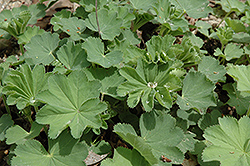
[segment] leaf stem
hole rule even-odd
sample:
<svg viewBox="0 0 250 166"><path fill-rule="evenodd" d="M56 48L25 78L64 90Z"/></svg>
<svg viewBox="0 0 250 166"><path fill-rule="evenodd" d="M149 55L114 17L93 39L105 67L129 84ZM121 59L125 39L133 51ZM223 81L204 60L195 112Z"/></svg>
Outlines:
<svg viewBox="0 0 250 166"><path fill-rule="evenodd" d="M105 94L103 93L101 93L101 103L103 101L104 97Z"/></svg>
<svg viewBox="0 0 250 166"><path fill-rule="evenodd" d="M219 27L221 23L225 20L226 17L228 17L228 15L233 11L229 11L225 16L219 23L216 27L217 29Z"/></svg>
<svg viewBox="0 0 250 166"><path fill-rule="evenodd" d="M24 114L27 118L31 125L33 122L33 121L31 117L31 110L29 105L28 107L24 108L23 111Z"/></svg>
<svg viewBox="0 0 250 166"><path fill-rule="evenodd" d="M20 49L23 56L24 53L24 49L23 44L20 44Z"/></svg>
<svg viewBox="0 0 250 166"><path fill-rule="evenodd" d="M2 96L3 102L5 106L6 110L9 115L11 115L11 112L9 107L6 102L6 98L4 94Z"/></svg>
<svg viewBox="0 0 250 166"><path fill-rule="evenodd" d="M35 111L37 114L38 110L38 107L36 106L34 106Z"/></svg>
<svg viewBox="0 0 250 166"><path fill-rule="evenodd" d="M99 36L101 39L101 35L99 23L97 9L97 0L95 0L95 7L96 19L98 30Z"/></svg>

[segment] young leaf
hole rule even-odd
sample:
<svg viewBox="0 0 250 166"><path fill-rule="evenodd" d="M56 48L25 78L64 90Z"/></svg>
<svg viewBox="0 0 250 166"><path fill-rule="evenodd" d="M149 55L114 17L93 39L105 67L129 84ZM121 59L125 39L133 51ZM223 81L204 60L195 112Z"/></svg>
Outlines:
<svg viewBox="0 0 250 166"><path fill-rule="evenodd" d="M53 56L53 51L57 48L59 40L59 35L55 33L53 34L49 33L45 33L41 36L42 35L37 35L33 37L29 43L25 45L26 50L27 50L24 55L27 61L28 61L32 64L38 64L43 63L41 64L47 65L51 63L55 58L54 54Z"/></svg>
<svg viewBox="0 0 250 166"><path fill-rule="evenodd" d="M3 89L3 93L8 95L7 99L7 103L8 105L12 105L16 104L17 108L21 110L30 105L36 105L38 101L37 100L37 95L42 91L46 89L47 89L47 80L49 76L49 74L45 74L45 70L43 66L39 65L35 66L32 70L30 66L26 64L25 64L20 67L20 70L11 70L8 74L8 75L5 79L5 83L7 84Z"/></svg>
<svg viewBox="0 0 250 166"><path fill-rule="evenodd" d="M191 4L189 0L171 0L171 2L179 8L180 8L186 12L190 17L195 18L202 18L207 17L207 15L211 12L212 12L211 8L208 5L209 2L206 0L192 0L192 2Z"/></svg>
<svg viewBox="0 0 250 166"><path fill-rule="evenodd" d="M7 137L6 143L10 145L11 144L15 143L18 144L22 144L26 142L24 141L30 140L34 138L39 135L41 130L43 126L43 125L38 124L35 122L33 122L31 127L30 132L25 131L23 128L18 125L16 125L10 128L6 131L6 139Z"/></svg>
<svg viewBox="0 0 250 166"><path fill-rule="evenodd" d="M118 147L118 148L114 150L114 155L113 159L111 159L109 158L101 162L101 165L104 166L115 166L119 165L126 166L150 166L150 165L140 153L134 149L131 150L126 148L120 147Z"/></svg>
<svg viewBox="0 0 250 166"><path fill-rule="evenodd" d="M175 40L175 37L168 35L167 35L163 37L157 36L153 36L146 44L148 53L147 54L149 59L153 62L158 63L156 62L161 61L165 62L169 60L168 55L167 57L166 53L173 44Z"/></svg>
<svg viewBox="0 0 250 166"><path fill-rule="evenodd" d="M235 107L236 111L239 115L241 115L245 114L248 109L249 109L250 103L250 96L245 97L241 95L241 94L238 90L237 92L236 83L232 83L234 84L226 84L223 86L223 90L226 90L228 93L229 98L230 98L227 102L227 104L233 107Z"/></svg>
<svg viewBox="0 0 250 166"><path fill-rule="evenodd" d="M179 89L181 82L178 77L174 75L169 73L173 69L171 65L172 61L166 64L160 65L155 64L151 63L149 64L143 60L139 60L136 70L130 67L125 67L120 70L120 74L128 81L119 86L117 91L118 95L123 96L129 94L128 98L127 103L129 107L134 108L138 104L141 99L143 105L146 111L151 111L154 106L154 98L156 98L163 107L170 108L172 105L172 100L170 95L170 91L175 91Z"/></svg>
<svg viewBox="0 0 250 166"><path fill-rule="evenodd" d="M41 143L36 140L28 140L23 144L19 144L16 148L14 152L16 156L11 160L11 164L13 165L20 166L28 165L37 166L41 165L52 166L58 165L69 166L73 165L82 166L86 166L86 164L82 161L87 157L88 153L87 148L85 144L79 142L73 138L72 137L69 133L65 132L63 132L58 139L55 140L51 143L49 143L49 148L48 153L45 149Z"/></svg>
<svg viewBox="0 0 250 166"><path fill-rule="evenodd" d="M221 166L236 165L250 165L250 150L249 141L250 135L248 127L245 127L250 125L250 121L249 117L243 116L238 122L234 117L229 117L219 118L219 125L212 126L206 129L203 136L204 136L206 140L213 144L207 147L206 147L202 154L203 161L210 161L217 160L221 162Z"/></svg>
<svg viewBox="0 0 250 166"><path fill-rule="evenodd" d="M40 94L38 98L46 103L48 103L37 113L37 122L43 124L50 124L49 135L52 138L56 138L68 125L71 129L71 133L74 138L79 138L83 132L86 127L99 128L102 126L102 121L99 115L101 113L107 109L107 105L100 102L98 98L100 93L100 89L101 85L99 81L89 81L86 75L83 71L79 70L75 70L67 77L63 75L54 75L50 77L48 82L49 86L49 89Z"/></svg>
<svg viewBox="0 0 250 166"><path fill-rule="evenodd" d="M237 90L238 90L244 93L245 94L241 94L241 95L246 96L250 96L250 66L246 66L242 65L241 66L235 65L237 66L229 65L228 66L228 71L227 73L234 78L237 82Z"/></svg>
<svg viewBox="0 0 250 166"><path fill-rule="evenodd" d="M207 79L205 75L199 72L189 72L186 76L183 82L182 96L178 95L177 99L177 103L183 111L184 110L188 110L191 108L195 108L199 112L205 109L210 106L216 106L215 99L214 100L213 90L215 89L215 85L209 80Z"/></svg>
<svg viewBox="0 0 250 166"><path fill-rule="evenodd" d="M206 77L210 79L213 83L215 83L219 81L224 81L226 80L225 76L226 72L225 68L221 65L219 65L219 61L210 56L206 56L202 58L202 60L198 66L198 71L199 71L207 76Z"/></svg>
<svg viewBox="0 0 250 166"><path fill-rule="evenodd" d="M82 69L90 65L90 64L87 60L87 56L85 51L81 48L81 44L74 44L74 42L68 42L68 43L62 46L56 53L58 58L64 66L68 69L73 70Z"/></svg>
<svg viewBox="0 0 250 166"><path fill-rule="evenodd" d="M13 124L14 126L14 121L11 120L11 116L9 114L5 114L1 116L0 121L0 140L3 141L4 141L5 137L6 130L12 126Z"/></svg>
<svg viewBox="0 0 250 166"><path fill-rule="evenodd" d="M104 67L104 68L108 68L112 66L113 65L117 64L122 61L122 56L123 56L122 52L118 51L113 51L109 53L105 54L104 53L104 45L101 40L102 39L90 37L82 44L82 46L87 52L87 59L88 61L96 63Z"/></svg>
<svg viewBox="0 0 250 166"><path fill-rule="evenodd" d="M113 40L116 35L117 37L120 33L120 27L122 26L122 22L123 22L121 18L117 18L117 13L113 11L107 11L109 10L102 8L104 9L101 9L97 12L99 25L100 32L99 32L103 40ZM88 15L88 19L85 20L85 23L88 28L96 32L98 32L98 26L96 18L96 14L97 13L93 12Z"/></svg>

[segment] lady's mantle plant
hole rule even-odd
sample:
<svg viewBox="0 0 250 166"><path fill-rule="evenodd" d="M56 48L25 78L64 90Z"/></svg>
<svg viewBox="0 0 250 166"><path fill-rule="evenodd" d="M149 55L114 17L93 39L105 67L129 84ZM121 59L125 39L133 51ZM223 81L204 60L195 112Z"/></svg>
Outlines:
<svg viewBox="0 0 250 166"><path fill-rule="evenodd" d="M11 165L57 165L86 165L84 161L91 150L99 154L109 154L108 158L101 162L101 165L137 165L135 166L181 164L187 155L202 165L250 165L249 150L250 135L247 130L249 124L250 100L249 36L250 30L244 25L249 24L249 1L243 3L239 1L227 0L216 1L224 15L225 25L221 27L219 22L216 28L203 21L209 14L216 15L218 9L209 7L209 0L147 0L143 1L135 0L71 0L79 5L75 12L62 10L54 14L50 21L53 29L43 30L34 25L37 19L44 17L46 11L56 0L51 0L47 6L43 5L41 0L39 4L1 11L0 16L0 38L15 38L20 47L21 54L17 57L9 56L0 66L1 94L6 109L0 119L0 140L11 146L7 161ZM217 41L215 48L205 49L208 41ZM187 21L189 17L200 20L193 25ZM145 26L156 26L150 33L146 33ZM118 135L120 144L111 140ZM225 112L225 108L231 109L232 113Z"/></svg>

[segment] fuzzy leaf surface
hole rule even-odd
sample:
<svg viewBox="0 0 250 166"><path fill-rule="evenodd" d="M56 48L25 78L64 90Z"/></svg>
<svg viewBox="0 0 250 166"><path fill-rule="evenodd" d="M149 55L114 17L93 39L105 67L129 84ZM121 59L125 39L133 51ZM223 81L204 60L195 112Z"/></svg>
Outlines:
<svg viewBox="0 0 250 166"><path fill-rule="evenodd" d="M156 115L155 111L148 113L144 113L140 119L140 125L141 137L137 136L137 135L132 126L127 124L119 124L114 127L115 132L127 142L131 144L137 151L141 153L150 164L154 164L155 162L160 163L160 160L156 160L162 155L168 156L174 163L181 163L184 157L182 152L176 147L184 138L184 132L179 128L175 128L175 121L170 115L164 114Z"/></svg>
<svg viewBox="0 0 250 166"><path fill-rule="evenodd" d="M30 42L31 38L37 35L40 35L45 32L44 30L39 28L40 27L35 26L33 27L27 27L26 31L21 35L20 35L18 40L18 44L28 44L26 43Z"/></svg>
<svg viewBox="0 0 250 166"><path fill-rule="evenodd" d="M82 69L90 65L90 64L87 60L87 56L85 51L81 48L81 44L74 44L74 42L68 42L68 43L61 47L60 48L57 53L57 56L58 58L67 69L73 70Z"/></svg>
<svg viewBox="0 0 250 166"><path fill-rule="evenodd" d="M250 119L244 115L238 122L234 117L229 117L219 118L219 125L212 126L206 129L203 135L207 141L209 141L213 144L207 147L203 152L202 157L204 161L210 161L217 160L221 162L221 166L234 165L250 165L250 133L248 127L246 127L250 125Z"/></svg>
<svg viewBox="0 0 250 166"><path fill-rule="evenodd" d="M211 12L211 8L207 6L209 2L206 0L192 0L192 2L191 4L189 0L171 0L172 3L186 12L190 17L197 18L202 18L207 17L208 13Z"/></svg>
<svg viewBox="0 0 250 166"><path fill-rule="evenodd" d="M13 124L14 126L14 121L12 121L11 116L9 114L5 114L1 116L0 121L0 139L2 142L5 138L5 134L7 129L11 127Z"/></svg>
<svg viewBox="0 0 250 166"><path fill-rule="evenodd" d="M237 66L229 65L231 66L227 65L229 66L228 71L227 73L234 78L237 82L237 90L242 91L240 92L244 92L244 96L250 96L250 65L246 66L242 65L241 66L235 65Z"/></svg>
<svg viewBox="0 0 250 166"><path fill-rule="evenodd" d="M12 144L14 143L19 144L23 144L25 141L30 140L34 138L39 135L41 130L43 126L44 125L37 124L35 121L34 123L33 121L32 126L29 132L25 131L23 128L18 125L16 125L10 128L6 131L6 139L7 137L6 143L8 144Z"/></svg>
<svg viewBox="0 0 250 166"><path fill-rule="evenodd" d="M146 111L151 111L154 106L154 98L156 98L163 107L170 108L172 105L172 100L170 95L170 91L174 91L180 88L181 84L180 79L176 76L169 73L171 69L172 70L175 63L171 61L170 63L159 65L152 63L148 63L143 60L139 60L136 69L129 67L124 67L120 70L120 74L128 80L119 86L117 91L119 96L124 96L128 94L129 96L127 100L128 107L134 108L139 102L141 100L144 107Z"/></svg>
<svg viewBox="0 0 250 166"><path fill-rule="evenodd" d="M8 74L8 75L5 79L5 83L7 84L3 89L3 93L9 96L7 98L7 103L8 105L12 105L16 104L17 108L20 110L24 109L26 106L33 105L33 106L37 104L37 95L48 88L47 85L47 81L50 74L45 74L45 70L44 66L40 65L36 65L32 70L29 65L25 64L20 67L20 70L11 70Z"/></svg>
<svg viewBox="0 0 250 166"><path fill-rule="evenodd" d="M60 135L61 136L52 142L49 141L49 148L48 153L45 149L41 143L36 140L28 140L23 144L19 144L15 150L14 152L16 156L11 160L11 164L13 165L20 166L26 165L39 166L53 166L57 165L64 166L69 166L73 165L86 166L86 164L82 161L87 157L88 153L87 148L85 144L77 142L77 140L72 137L69 133L65 132L64 132Z"/></svg>
<svg viewBox="0 0 250 166"><path fill-rule="evenodd" d="M202 58L202 60L198 66L198 71L199 71L207 76L206 77L210 79L213 83L215 83L219 81L225 81L226 78L225 77L226 72L225 68L221 65L219 65L219 61L210 56L206 56Z"/></svg>
<svg viewBox="0 0 250 166"><path fill-rule="evenodd" d="M113 40L116 35L117 37L120 33L120 27L122 26L122 22L123 22L121 18L117 18L117 13L113 11L109 11L106 9L103 8L97 11L98 18L100 31L100 34L103 40ZM85 20L85 23L88 28L96 32L98 32L98 29L96 17L96 13L94 12L93 12L88 15L88 19Z"/></svg>
<svg viewBox="0 0 250 166"><path fill-rule="evenodd" d="M102 39L90 37L82 44L82 46L87 52L87 59L88 61L96 63L104 67L104 68L108 68L112 66L113 65L117 64L122 61L122 59L123 53L120 51L113 51L106 54L104 54L104 45L101 40Z"/></svg>
<svg viewBox="0 0 250 166"><path fill-rule="evenodd" d="M60 134L62 130L68 126L71 128L71 133L74 138L79 138L86 127L98 128L102 126L102 122L100 118L99 114L107 109L107 105L100 102L98 98L100 93L100 89L101 85L99 81L89 81L85 73L80 70L76 70L71 73L68 77L59 74L50 77L48 81L49 89L45 91L39 95L39 99L47 103L37 114L37 122L43 124L50 124L49 135L52 138L56 138Z"/></svg>
<svg viewBox="0 0 250 166"><path fill-rule="evenodd" d="M38 64L42 63L43 65L47 65L51 63L55 58L53 54L53 51L57 48L59 41L59 35L55 33L53 34L49 33L45 33L41 36L42 35L37 35L32 38L30 42L24 46L27 51L26 51L24 55L27 60L29 63L34 64Z"/></svg>
<svg viewBox="0 0 250 166"><path fill-rule="evenodd" d="M106 166L115 166L119 165L126 166L150 166L150 165L140 153L138 153L138 151L134 149L131 150L126 148L121 147L117 147L119 148L115 149L113 160L109 158L103 161L102 161L101 165Z"/></svg>
<svg viewBox="0 0 250 166"><path fill-rule="evenodd" d="M216 106L215 99L214 100L213 90L215 89L215 85L209 80L207 79L205 75L199 72L189 72L186 76L183 82L182 96L178 95L177 99L177 103L183 111L184 110L188 110L191 108L195 108L201 111L201 110L205 109L210 106Z"/></svg>

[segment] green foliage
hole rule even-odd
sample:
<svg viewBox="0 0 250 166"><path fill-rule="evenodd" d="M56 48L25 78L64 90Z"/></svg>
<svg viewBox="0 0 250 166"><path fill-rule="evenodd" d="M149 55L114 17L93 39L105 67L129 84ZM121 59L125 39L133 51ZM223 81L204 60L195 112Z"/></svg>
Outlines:
<svg viewBox="0 0 250 166"><path fill-rule="evenodd" d="M107 109L107 105L105 103L101 103L97 98L99 97L101 84L98 80L89 81L84 72L80 70L72 72L68 77L59 74L50 77L48 81L49 89L41 93L38 98L47 104L38 112L37 117L37 122L43 124L50 124L49 136L54 139L68 126L71 128L71 133L74 138L80 138L83 132L86 127L98 128L102 126L100 114Z"/></svg>
<svg viewBox="0 0 250 166"><path fill-rule="evenodd" d="M183 81L182 95L180 97L178 94L177 103L181 109L186 110L188 110L192 108L196 109L196 110L201 113L205 113L202 111L210 106L216 106L215 100L214 98L213 91L215 87L210 80L207 79L205 75L199 72L189 72Z"/></svg>
<svg viewBox="0 0 250 166"><path fill-rule="evenodd" d="M147 112L152 110L154 106L154 98L156 98L159 103L164 107L169 108L172 106L172 100L170 92L180 89L181 84L181 80L175 75L170 73L174 66L177 65L178 67L178 63L172 62L172 61L166 64L159 65L152 63L148 63L143 60L139 60L136 69L129 67L124 67L120 70L120 74L128 81L122 84L118 88L118 94L122 96L129 95L127 102L129 107L134 108L139 102L141 99L142 104Z"/></svg>
<svg viewBox="0 0 250 166"><path fill-rule="evenodd" d="M202 165L249 165L249 138L248 130L250 110L250 57L250 27L249 0L244 3L236 0L226 0L216 1L215 7L206 0L72 0L77 8L72 12L64 9L54 14L44 30L39 28L36 23L58 0L49 0L46 6L42 4L45 0L40 0L39 4L4 10L0 14L0 52L1 56L0 71L0 88L2 105L0 113L0 143L10 145L9 154L3 157L9 165L56 166L86 165L84 161L89 151L108 156L100 165L155 166L184 164L184 159L188 156ZM5 50L9 42L20 45L9 52ZM219 18L212 24L212 18Z"/></svg>
<svg viewBox="0 0 250 166"><path fill-rule="evenodd" d="M39 105L39 101L37 99L37 95L48 88L47 83L48 76L51 74L47 73L45 75L45 70L43 66L39 65L35 66L32 70L29 65L25 64L21 66L20 65L20 70L11 70L5 80L6 85L3 89L2 93L6 94L8 97L7 96L7 101L8 105L16 105L19 110L21 110L30 105L34 106Z"/></svg>
<svg viewBox="0 0 250 166"><path fill-rule="evenodd" d="M232 165L249 165L249 155L250 151L249 146L249 131L247 127L246 126L250 125L250 120L247 116L243 117L238 121L234 118L230 117L219 118L219 125L212 126L206 129L205 132L204 136L207 141L212 142L210 143L212 144L205 148L205 149L202 154L202 159L205 161L209 161L216 160L220 161L221 165L221 166Z"/></svg>

